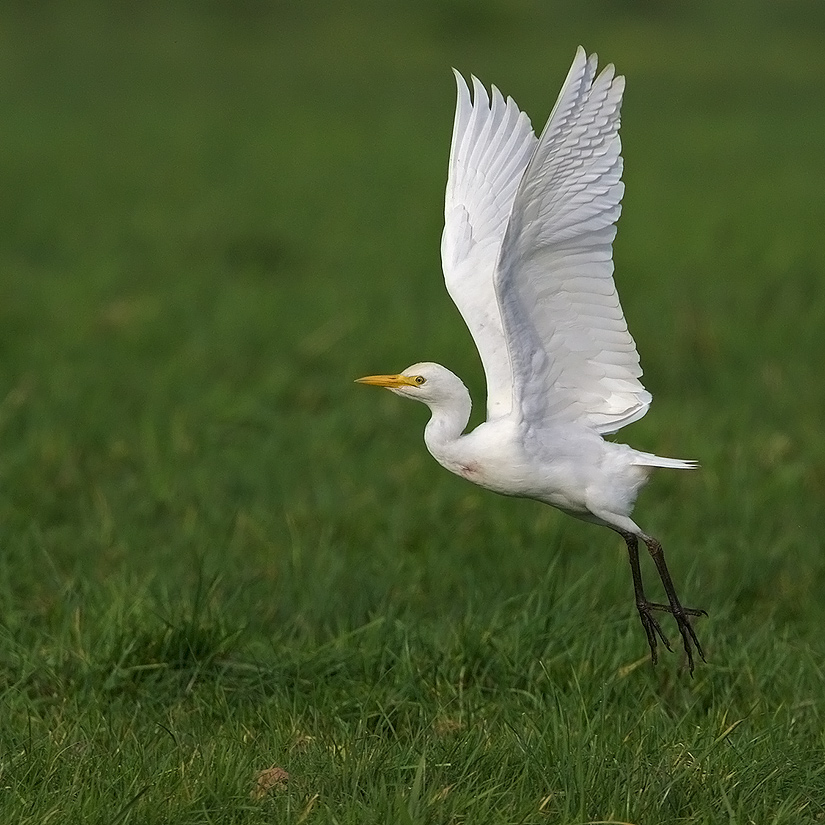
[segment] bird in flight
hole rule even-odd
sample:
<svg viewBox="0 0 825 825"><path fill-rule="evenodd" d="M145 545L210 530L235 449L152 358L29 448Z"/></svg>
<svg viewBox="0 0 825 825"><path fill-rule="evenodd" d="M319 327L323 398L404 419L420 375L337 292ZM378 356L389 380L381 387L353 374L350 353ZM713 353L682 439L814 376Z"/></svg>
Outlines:
<svg viewBox="0 0 825 825"><path fill-rule="evenodd" d="M612 245L624 190L619 126L624 80L610 64L597 75L597 57L579 48L543 132L537 139L527 116L494 86L491 93L473 76L473 95L457 71L457 101L449 163L441 253L446 286L474 339L482 361L487 385L487 421L465 434L471 410L470 392L456 375L437 363L421 362L393 375L372 375L357 380L427 404L432 414L423 436L429 452L446 469L496 493L539 500L580 519L612 528L626 541L637 607L655 665L658 639L672 650L655 613L671 613L678 627L692 675L695 651L705 658L689 617L706 613L680 604L660 542L640 529L629 514L652 468L692 469L696 462L657 456L602 438L645 416L653 396L642 386L639 355L624 318L613 277ZM667 604L649 601L645 594L639 561L639 540L650 552L667 597Z"/></svg>

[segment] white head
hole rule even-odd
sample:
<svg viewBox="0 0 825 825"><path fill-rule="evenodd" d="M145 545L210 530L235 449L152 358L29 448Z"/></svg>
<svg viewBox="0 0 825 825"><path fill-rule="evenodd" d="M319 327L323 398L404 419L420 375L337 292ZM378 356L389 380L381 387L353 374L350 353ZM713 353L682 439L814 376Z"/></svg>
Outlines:
<svg viewBox="0 0 825 825"><path fill-rule="evenodd" d="M462 381L453 373L437 363L424 362L412 365L399 374L367 376L356 380L361 383L387 388L398 395L423 402L431 409L432 416L425 430L425 441L430 452L445 466L450 466L448 455L450 447L461 435L469 420L471 409L471 401L469 393Z"/></svg>
<svg viewBox="0 0 825 825"><path fill-rule="evenodd" d="M357 379L357 382L386 388L398 395L420 401L431 407L454 406L468 394L463 382L452 372L439 364L428 362L423 362L412 365L396 375L375 375Z"/></svg>

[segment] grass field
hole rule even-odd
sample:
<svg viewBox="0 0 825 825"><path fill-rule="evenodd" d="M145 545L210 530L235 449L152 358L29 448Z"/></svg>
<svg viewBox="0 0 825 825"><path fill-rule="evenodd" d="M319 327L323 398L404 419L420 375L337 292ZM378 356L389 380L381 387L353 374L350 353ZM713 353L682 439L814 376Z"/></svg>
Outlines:
<svg viewBox="0 0 825 825"><path fill-rule="evenodd" d="M0 30L0 429L0 822L34 823L455 823L816 823L825 821L825 439L825 244L825 10L820 2L591 3L558 12L527 0L330 4L150 2L131 8L77 1L6 5ZM655 401L649 415L620 434L635 447L700 460L701 472L657 474L635 510L640 525L662 539L684 602L709 610L696 626L709 660L690 679L679 652L650 667L621 539L534 503L500 498L448 475L427 454L421 439L426 409L351 383L358 376L436 359L464 376L481 410L484 378L470 339L442 286L438 256L442 198L454 95L451 64L512 94L541 126L579 42L628 76L623 131L627 192L615 251L619 289ZM290 777L256 794L256 775L274 765Z"/></svg>

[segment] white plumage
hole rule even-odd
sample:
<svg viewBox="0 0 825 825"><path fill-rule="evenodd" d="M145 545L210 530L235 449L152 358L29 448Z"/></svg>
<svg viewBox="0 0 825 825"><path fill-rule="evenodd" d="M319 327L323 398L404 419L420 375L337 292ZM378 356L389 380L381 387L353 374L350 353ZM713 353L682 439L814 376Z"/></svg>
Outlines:
<svg viewBox="0 0 825 825"><path fill-rule="evenodd" d="M424 433L427 448L443 467L497 493L538 499L582 519L611 527L627 542L638 610L655 663L657 636L670 647L652 611L667 611L676 619L692 673L692 647L703 653L687 616L703 613L680 605L658 541L643 532L629 516L652 467L691 469L696 463L642 452L602 439L646 414L652 397L639 381L642 372L635 344L627 328L613 278L612 246L623 192L621 147L618 133L624 81L610 65L597 75L597 57L579 48L547 124L537 140L527 116L493 86L491 96L473 76L473 99L463 78L456 72L458 92L445 201L445 223L441 248L446 286L476 342L487 380L487 421L465 435L471 407L469 392L459 378L441 365L420 362L395 375L369 376L360 380L426 403L433 413ZM639 538L650 550L668 597L668 605L652 603L644 596L638 556Z"/></svg>

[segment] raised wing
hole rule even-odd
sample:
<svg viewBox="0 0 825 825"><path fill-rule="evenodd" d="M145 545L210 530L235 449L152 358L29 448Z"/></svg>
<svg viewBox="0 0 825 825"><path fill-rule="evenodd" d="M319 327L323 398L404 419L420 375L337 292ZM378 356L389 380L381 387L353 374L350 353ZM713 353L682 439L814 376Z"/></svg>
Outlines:
<svg viewBox="0 0 825 825"><path fill-rule="evenodd" d="M480 81L472 77L474 101L464 80L456 71L457 100L445 201L445 223L441 247L442 263L447 289L471 332L482 360L487 382L487 412L490 419L509 414L513 398L511 371L494 282L494 273L517 188L537 142L529 121L509 96L506 100L494 86L490 98Z"/></svg>
<svg viewBox="0 0 825 825"><path fill-rule="evenodd" d="M602 434L612 432L644 416L652 398L639 381L642 372L634 341L628 331L613 279L612 246L623 192L621 147L618 133L624 81L609 64L596 78L597 57L579 48L558 99L519 186L497 266L495 281L513 375L513 403L527 422L539 424L552 420L583 420Z"/></svg>

